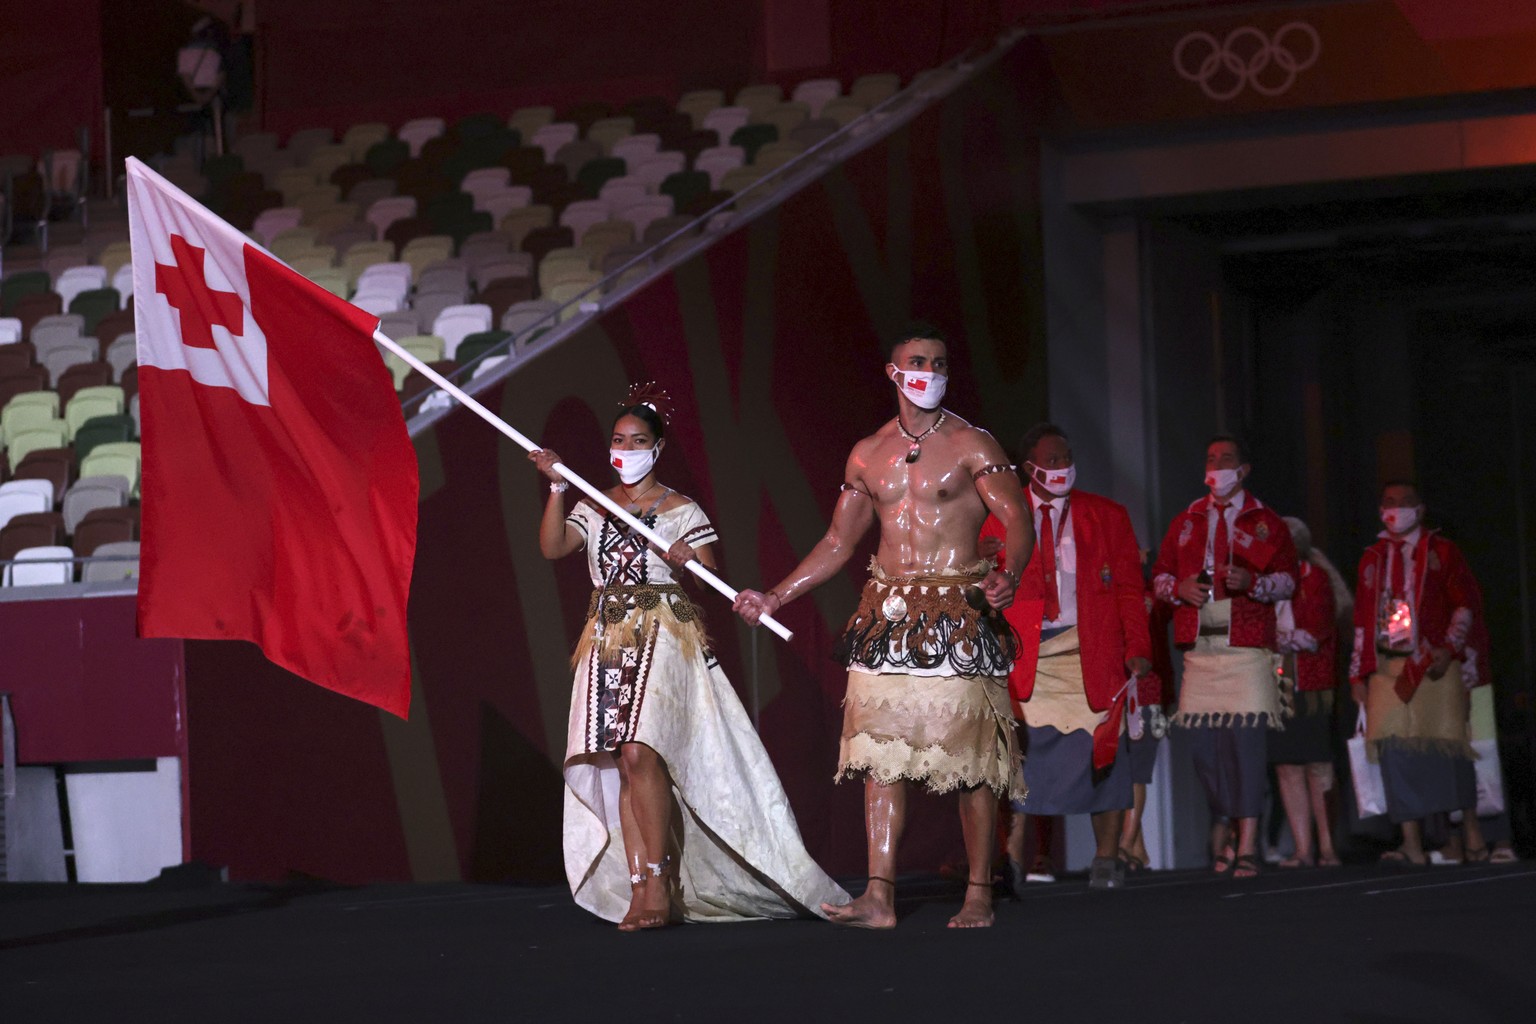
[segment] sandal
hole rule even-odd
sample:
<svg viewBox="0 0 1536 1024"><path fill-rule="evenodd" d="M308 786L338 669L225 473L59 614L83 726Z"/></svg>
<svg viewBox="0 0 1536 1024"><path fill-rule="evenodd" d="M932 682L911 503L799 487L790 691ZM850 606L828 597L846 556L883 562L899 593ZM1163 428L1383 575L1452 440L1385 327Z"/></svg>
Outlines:
<svg viewBox="0 0 1536 1024"><path fill-rule="evenodd" d="M1213 871L1219 875L1227 875L1234 867L1234 848L1229 845L1223 848L1222 853L1213 859Z"/></svg>
<svg viewBox="0 0 1536 1024"><path fill-rule="evenodd" d="M1258 877L1261 871L1261 862L1259 857L1255 855L1240 855L1235 858L1232 868L1232 878L1245 880Z"/></svg>
<svg viewBox="0 0 1536 1024"><path fill-rule="evenodd" d="M1498 845L1490 852L1489 863L1496 864L1509 864L1518 862L1519 858L1513 849L1508 846Z"/></svg>
<svg viewBox="0 0 1536 1024"><path fill-rule="evenodd" d="M1122 847L1119 851L1119 858L1126 868L1127 873L1134 874L1145 870L1149 867L1147 861L1134 855L1128 850Z"/></svg>
<svg viewBox="0 0 1536 1024"><path fill-rule="evenodd" d="M1303 859L1297 856L1293 855L1278 862L1277 867L1285 870L1308 869L1317 866L1314 860L1310 859Z"/></svg>
<svg viewBox="0 0 1536 1024"><path fill-rule="evenodd" d="M634 920L632 927L627 929L621 924L621 930L639 931L664 928L681 922L681 916L678 912L676 893L678 881L677 865L673 857L669 854L658 863L646 863L647 875L642 881L648 881L652 878L663 880L668 898L668 906L663 910L646 909L640 912Z"/></svg>
<svg viewBox="0 0 1536 1024"><path fill-rule="evenodd" d="M1378 863L1386 867L1411 869L1426 868L1430 865L1427 857L1420 861L1414 861L1401 850L1395 849L1383 852L1378 859Z"/></svg>
<svg viewBox="0 0 1536 1024"><path fill-rule="evenodd" d="M1470 864L1479 864L1491 862L1492 855L1489 846L1485 845L1477 848L1465 848L1463 856L1464 862Z"/></svg>

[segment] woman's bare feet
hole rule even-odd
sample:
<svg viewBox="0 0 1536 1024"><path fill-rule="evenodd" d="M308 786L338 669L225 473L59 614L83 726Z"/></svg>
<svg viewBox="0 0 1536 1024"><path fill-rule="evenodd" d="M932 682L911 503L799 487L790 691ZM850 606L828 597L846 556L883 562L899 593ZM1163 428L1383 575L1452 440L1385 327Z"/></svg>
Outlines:
<svg viewBox="0 0 1536 1024"><path fill-rule="evenodd" d="M896 923L896 915L894 909L894 882L881 878L870 878L864 893L847 904L840 905L822 904L821 909L832 923L853 927L871 929L892 929Z"/></svg>
<svg viewBox="0 0 1536 1024"><path fill-rule="evenodd" d="M644 909L644 881L632 881L632 896L630 905L625 914L618 925L618 930L627 932L638 930L638 921Z"/></svg>
<svg viewBox="0 0 1536 1024"><path fill-rule="evenodd" d="M994 920L992 893L992 883L967 883L965 899L961 909L948 923L949 928L980 928L993 926Z"/></svg>

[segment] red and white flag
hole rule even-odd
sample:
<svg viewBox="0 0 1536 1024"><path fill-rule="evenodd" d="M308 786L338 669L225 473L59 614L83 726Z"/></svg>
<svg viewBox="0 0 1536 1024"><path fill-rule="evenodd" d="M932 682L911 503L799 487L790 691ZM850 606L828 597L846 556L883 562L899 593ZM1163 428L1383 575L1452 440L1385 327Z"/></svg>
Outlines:
<svg viewBox="0 0 1536 1024"><path fill-rule="evenodd" d="M253 640L271 661L317 684L406 716L411 682L406 613L417 526L418 468L393 382L371 339L379 319L306 280L140 162L127 160L143 448L141 574L138 613L140 636Z"/></svg>

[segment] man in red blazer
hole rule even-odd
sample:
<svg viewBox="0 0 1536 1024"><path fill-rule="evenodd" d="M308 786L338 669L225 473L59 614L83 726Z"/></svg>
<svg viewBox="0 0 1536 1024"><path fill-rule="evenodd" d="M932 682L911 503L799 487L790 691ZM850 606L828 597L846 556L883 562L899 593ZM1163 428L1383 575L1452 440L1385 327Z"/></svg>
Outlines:
<svg viewBox="0 0 1536 1024"><path fill-rule="evenodd" d="M1106 498L1074 488L1075 468L1067 435L1052 423L1033 427L1020 444L1019 455L1037 535L1034 555L1023 570L1013 605L1003 613L1020 636L1020 651L1010 675L1010 691L1028 733L1024 772L1028 795L1016 808L1028 815L1091 814L1097 849L1090 873L1090 887L1104 889L1123 886L1125 868L1117 856L1124 813L1134 803L1124 713L1134 677L1149 672L1151 654L1138 545L1126 508ZM990 518L983 526L982 537L1003 537L1000 523Z"/></svg>
<svg viewBox="0 0 1536 1024"><path fill-rule="evenodd" d="M1236 858L1228 844L1215 853L1215 870L1243 879L1259 873L1257 838L1267 782L1267 730L1282 728L1279 682L1271 654L1276 645L1276 603L1294 594L1298 558L1288 528L1278 515L1244 489L1252 467L1239 439L1221 434L1207 444L1205 481L1209 492L1174 519L1164 539L1153 571L1157 598L1173 607L1175 645L1183 651L1183 676L1174 726L1187 729L1192 756L1214 816L1236 821Z"/></svg>
<svg viewBox="0 0 1536 1024"><path fill-rule="evenodd" d="M1487 859L1486 845L1477 822L1475 780L1468 716L1468 690L1488 682L1487 635L1479 586L1457 545L1423 524L1424 503L1414 482L1393 480L1383 487L1379 512L1385 528L1376 543L1367 549L1359 565L1350 674L1354 698L1366 708L1369 755L1380 763L1389 817L1402 825L1403 846L1382 856L1384 861L1425 864L1421 821L1432 814L1465 809L1465 849L1468 859Z"/></svg>

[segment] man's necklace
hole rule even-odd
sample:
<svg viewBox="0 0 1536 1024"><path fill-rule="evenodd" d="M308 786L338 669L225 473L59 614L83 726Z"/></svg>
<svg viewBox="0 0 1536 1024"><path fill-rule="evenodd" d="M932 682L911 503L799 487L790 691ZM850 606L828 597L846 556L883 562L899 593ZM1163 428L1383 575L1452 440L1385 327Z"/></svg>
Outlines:
<svg viewBox="0 0 1536 1024"><path fill-rule="evenodd" d="M915 435L906 429L899 416L897 418L898 428L903 436L911 442L911 446L905 458L907 464L915 463L921 455L921 442L939 429L945 419L945 414L942 410L933 424L919 435Z"/></svg>

